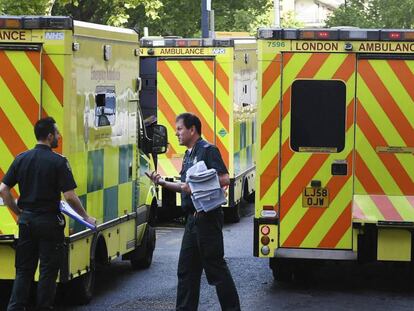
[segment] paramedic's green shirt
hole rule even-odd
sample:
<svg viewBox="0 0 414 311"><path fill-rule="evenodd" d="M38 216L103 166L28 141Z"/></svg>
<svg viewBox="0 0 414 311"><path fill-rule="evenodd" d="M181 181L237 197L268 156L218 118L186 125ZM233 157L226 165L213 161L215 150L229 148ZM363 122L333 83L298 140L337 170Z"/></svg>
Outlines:
<svg viewBox="0 0 414 311"><path fill-rule="evenodd" d="M183 161L182 169L180 173L181 178L181 182L185 182L187 170L196 163L200 161L204 161L208 169L215 168L218 174L219 175L224 174L228 174L228 171L224 163L219 150L217 147L200 138L192 148L191 153L187 150L185 153ZM185 193L181 192L181 204L183 209L185 213L194 213L195 209L190 194Z"/></svg>
<svg viewBox="0 0 414 311"><path fill-rule="evenodd" d="M61 155L56 153L47 145L38 144L34 149L22 153L18 155L10 167L3 179L3 183L11 188L18 184L20 192L18 203L19 208L36 213L59 212L59 205L61 198L61 192L65 192L77 188L67 159Z"/></svg>

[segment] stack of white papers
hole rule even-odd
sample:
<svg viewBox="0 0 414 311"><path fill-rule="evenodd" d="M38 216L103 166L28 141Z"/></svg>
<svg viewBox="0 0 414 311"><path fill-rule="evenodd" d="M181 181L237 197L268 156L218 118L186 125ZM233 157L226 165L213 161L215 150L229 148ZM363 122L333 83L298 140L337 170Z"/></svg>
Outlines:
<svg viewBox="0 0 414 311"><path fill-rule="evenodd" d="M219 179L217 173L215 169L207 169L204 161L200 161L189 169L187 172L186 181L188 183L192 193L191 196L195 208L198 212L203 211L207 212L213 210L226 203L225 193L221 188L219 183Z"/></svg>

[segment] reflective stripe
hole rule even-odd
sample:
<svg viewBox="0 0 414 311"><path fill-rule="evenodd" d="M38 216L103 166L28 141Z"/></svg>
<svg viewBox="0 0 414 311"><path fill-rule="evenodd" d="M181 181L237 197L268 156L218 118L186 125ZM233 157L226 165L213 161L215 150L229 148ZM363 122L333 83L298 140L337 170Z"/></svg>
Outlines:
<svg viewBox="0 0 414 311"><path fill-rule="evenodd" d="M229 165L229 158L228 135L223 137L217 134L217 129L223 128L228 134L229 128L229 114L228 109L221 103L227 98L222 98L215 94L214 85L214 61L210 60L185 60L163 60L157 62L158 73L157 77L158 83L157 87L158 101L158 123L166 125L170 133L175 131L175 116L184 112L192 112L199 116L202 123L202 134L209 141L217 145L227 166ZM185 148L179 145L176 137L171 137L169 143L170 145L167 154L159 156L159 171L169 176L178 176L181 168L182 160ZM219 84L227 95L229 91L229 84L228 77L221 65L215 64L220 74Z"/></svg>
<svg viewBox="0 0 414 311"><path fill-rule="evenodd" d="M354 55L338 54L303 54L295 53L288 64L299 62L304 66L293 76L287 67L283 71L284 102L282 117L282 125L284 129L282 137L282 171L280 209L280 244L285 247L324 248L336 248L340 242L342 248L352 248L351 217L352 183L351 174L353 158L353 147L354 127L353 123L354 103L352 90L354 89L354 76L356 60ZM291 84L297 79L319 79L323 80L336 79L344 81L347 85L346 142L345 148L341 153L327 154L297 153L290 150L290 100ZM330 204L328 208L302 208L302 190L314 179L320 180L324 186L328 188L330 193ZM347 160L349 172L347 176L332 176L330 170L331 163L338 158Z"/></svg>
<svg viewBox="0 0 414 311"><path fill-rule="evenodd" d="M59 127L63 131L63 77L53 60L61 56L50 57L37 51L0 51L0 92L2 96L0 103L0 121L2 128L0 135L0 149L2 156L0 160L0 178L2 178L15 157L20 153L33 147L36 142L33 132L33 126L40 116L53 115ZM17 216L6 208L1 208L0 229L3 234L13 234L17 232L16 222ZM43 109L40 108L41 97L41 86L43 86ZM43 61L43 75L44 81L41 81L41 57ZM18 197L17 189L12 189L13 196ZM60 141L58 152L62 151L62 141Z"/></svg>
<svg viewBox="0 0 414 311"><path fill-rule="evenodd" d="M414 62L409 60L369 60L365 59L359 61L358 70L358 86L356 151L357 155L355 174L358 181L355 188L356 194L414 195L414 157L410 154L401 154L377 152L376 148L393 146L404 147L414 147L414 93L408 81L414 79L412 68ZM400 218L393 210L392 204L385 199L380 199L377 203L381 208L384 217ZM359 204L363 211L365 207Z"/></svg>
<svg viewBox="0 0 414 311"><path fill-rule="evenodd" d="M353 205L353 219L357 222L371 222L376 223L379 221L399 221L414 222L414 196L398 196L376 195L355 195Z"/></svg>

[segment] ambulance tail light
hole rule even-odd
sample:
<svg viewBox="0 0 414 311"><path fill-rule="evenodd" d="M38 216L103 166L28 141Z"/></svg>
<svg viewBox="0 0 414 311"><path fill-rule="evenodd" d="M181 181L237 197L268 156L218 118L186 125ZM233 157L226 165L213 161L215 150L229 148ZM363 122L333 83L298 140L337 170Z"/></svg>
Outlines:
<svg viewBox="0 0 414 311"><path fill-rule="evenodd" d="M270 227L265 225L266 226L261 227L261 233L264 235L268 235L270 232Z"/></svg>
<svg viewBox="0 0 414 311"><path fill-rule="evenodd" d="M202 41L198 39L191 39L189 40L188 41L188 46L194 46L192 47L200 46L202 45Z"/></svg>
<svg viewBox="0 0 414 311"><path fill-rule="evenodd" d="M261 249L261 253L266 256L269 255L270 251L270 250L269 246L265 245L266 246L262 246Z"/></svg>
<svg viewBox="0 0 414 311"><path fill-rule="evenodd" d="M414 41L414 32L405 32L404 35L404 39L407 41Z"/></svg>
<svg viewBox="0 0 414 311"><path fill-rule="evenodd" d="M187 46L187 41L185 40L177 40L176 39L175 44L177 47L182 47Z"/></svg>
<svg viewBox="0 0 414 311"><path fill-rule="evenodd" d="M401 40L402 38L402 34L399 32L385 32L383 37L382 35L382 39L385 40Z"/></svg>
<svg viewBox="0 0 414 311"><path fill-rule="evenodd" d="M73 29L73 21L71 17L59 16L26 16L22 17L16 16L0 16L0 28L5 29Z"/></svg>
<svg viewBox="0 0 414 311"><path fill-rule="evenodd" d="M325 31L320 31L322 32L317 32L316 35L317 38L320 39L329 39L329 33Z"/></svg>
<svg viewBox="0 0 414 311"><path fill-rule="evenodd" d="M312 31L304 31L300 33L300 39L314 39L315 37L315 33Z"/></svg>
<svg viewBox="0 0 414 311"><path fill-rule="evenodd" d="M393 30L381 30L381 40L388 41L410 41L414 40L414 33L413 31Z"/></svg>
<svg viewBox="0 0 414 311"><path fill-rule="evenodd" d="M299 39L308 40L338 40L339 38L339 32L338 30L330 29L327 29L323 30L300 30L299 33Z"/></svg>
<svg viewBox="0 0 414 311"><path fill-rule="evenodd" d="M266 236L262 236L261 239L261 243L264 245L268 245L270 243L270 239L269 236L265 235Z"/></svg>
<svg viewBox="0 0 414 311"><path fill-rule="evenodd" d="M22 20L21 18L7 17L0 17L0 28L5 29L17 29L22 28Z"/></svg>

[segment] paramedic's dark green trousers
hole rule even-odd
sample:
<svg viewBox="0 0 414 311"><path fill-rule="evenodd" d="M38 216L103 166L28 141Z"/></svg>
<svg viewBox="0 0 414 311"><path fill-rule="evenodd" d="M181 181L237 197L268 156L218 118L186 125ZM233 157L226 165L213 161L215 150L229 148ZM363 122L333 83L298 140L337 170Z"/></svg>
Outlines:
<svg viewBox="0 0 414 311"><path fill-rule="evenodd" d="M240 306L239 299L235 285L230 272L224 259L224 252L222 228L223 226L223 212L221 207L208 213L201 212L195 215L188 215L179 258L178 269L178 277L177 300L176 310L194 311L198 308L200 289L200 281L203 269L204 269L209 285L215 285L217 294L222 310L240 310Z"/></svg>
<svg viewBox="0 0 414 311"><path fill-rule="evenodd" d="M25 310L30 294L30 289L39 259L40 261L40 276L37 289L37 306L36 310L52 310L54 301L57 275L63 258L64 230L64 221L59 220L57 214L46 214L36 215L25 212L19 218L19 237L16 252L16 277L13 286L12 294L8 306L8 311Z"/></svg>

